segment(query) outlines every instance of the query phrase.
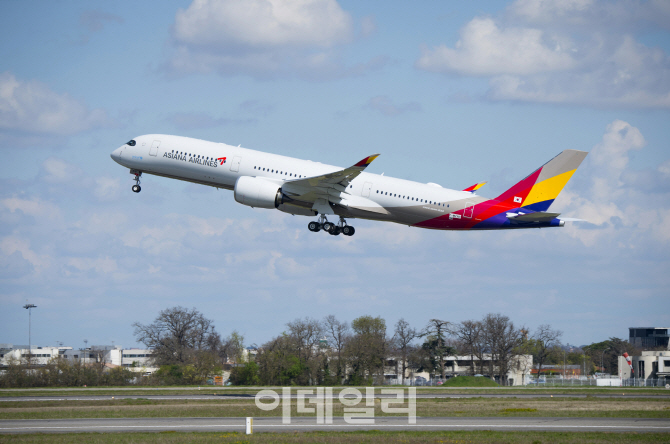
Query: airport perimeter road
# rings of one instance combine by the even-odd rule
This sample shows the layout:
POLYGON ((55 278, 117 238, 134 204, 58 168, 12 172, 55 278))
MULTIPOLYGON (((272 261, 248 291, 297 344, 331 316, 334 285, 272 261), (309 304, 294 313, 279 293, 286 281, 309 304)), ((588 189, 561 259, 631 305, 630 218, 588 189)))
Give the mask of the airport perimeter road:
MULTIPOLYGON (((113 394, 115 395, 41 396, 22 396, 0 397, 0 402, 35 401, 98 401, 114 399, 138 399, 161 400, 253 400, 256 396, 252 394, 214 394, 192 395, 133 395, 113 394)), ((507 398, 526 399, 549 398, 577 398, 634 399, 670 399, 670 393, 666 395, 624 394, 620 392, 609 394, 548 394, 478 394, 420 393, 416 395, 417 399, 430 399, 449 398, 453 399, 472 398, 507 398)), ((391 398, 395 395, 381 395, 377 389, 374 398, 391 398)), ((291 394, 291 399, 297 399, 295 392, 291 394)), ((306 395, 305 398, 314 398, 316 395, 306 395)), ((337 395, 333 395, 332 399, 337 399, 337 395)), ((277 392, 281 397, 281 391, 277 392)))
MULTIPOLYGON (((282 424, 282 417, 254 418, 254 432, 335 431, 374 430, 488 430, 511 431, 529 430, 542 431, 572 431, 643 432, 670 433, 670 419, 583 418, 507 418, 429 417, 417 418, 417 424, 408 424, 408 417, 377 417, 373 425, 357 425, 345 423, 342 418, 333 418, 334 425, 317 425, 315 418, 299 417, 291 418, 291 424, 282 424)), ((53 420, 0 420, 0 434, 31 433, 115 432, 206 431, 234 431, 243 432, 245 428, 245 418, 150 418, 124 419, 75 419, 53 420)))

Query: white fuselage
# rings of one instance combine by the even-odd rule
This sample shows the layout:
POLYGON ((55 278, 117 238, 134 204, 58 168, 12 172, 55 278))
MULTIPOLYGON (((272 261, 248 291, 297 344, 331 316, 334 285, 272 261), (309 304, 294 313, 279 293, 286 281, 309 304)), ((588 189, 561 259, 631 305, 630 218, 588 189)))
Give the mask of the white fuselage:
MULTIPOLYGON (((153 134, 134 138, 135 146, 124 145, 116 149, 110 156, 118 163, 130 170, 232 190, 241 176, 258 177, 281 184, 292 180, 323 175, 344 169, 335 166, 207 141, 177 136, 153 134)), ((411 225, 464 208, 485 200, 469 192, 446 189, 434 184, 426 184, 363 172, 350 182, 344 193, 370 200, 384 209, 384 213, 348 213, 344 216, 389 221, 411 225)))

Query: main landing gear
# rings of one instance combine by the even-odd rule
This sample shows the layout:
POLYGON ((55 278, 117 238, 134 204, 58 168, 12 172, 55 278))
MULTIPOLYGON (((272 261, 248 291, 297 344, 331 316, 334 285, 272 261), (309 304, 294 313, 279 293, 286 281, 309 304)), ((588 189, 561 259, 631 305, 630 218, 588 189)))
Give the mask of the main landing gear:
POLYGON ((131 171, 131 174, 134 174, 134 179, 136 183, 136 184, 132 186, 132 191, 138 194, 141 190, 140 183, 140 177, 142 173, 141 171, 131 171))
POLYGON ((354 227, 347 225, 346 220, 341 217, 337 225, 331 222, 327 221, 326 215, 321 214, 318 221, 313 221, 308 224, 308 229, 313 232, 317 232, 323 230, 327 232, 332 235, 338 235, 341 233, 347 236, 351 236, 354 235, 355 231, 354 227))

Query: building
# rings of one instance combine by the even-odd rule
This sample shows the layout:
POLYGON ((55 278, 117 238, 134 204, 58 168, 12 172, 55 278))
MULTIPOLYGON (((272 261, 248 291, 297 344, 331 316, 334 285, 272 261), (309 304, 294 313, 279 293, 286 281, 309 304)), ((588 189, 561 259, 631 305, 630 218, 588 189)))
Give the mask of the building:
MULTIPOLYGON (((532 355, 521 355, 512 359, 509 365, 509 369, 506 375, 508 385, 523 385, 528 382, 532 367, 532 355)), ((469 356, 445 356, 445 375, 447 379, 455 376, 472 374, 471 370, 473 357, 469 356)), ((401 384, 402 360, 398 358, 389 358, 386 362, 384 374, 386 384, 401 384)), ((477 372, 483 372, 483 376, 490 376, 491 355, 483 355, 483 369, 478 357, 474 357, 477 372)), ((426 372, 419 372, 411 368, 407 368, 405 378, 411 381, 417 378, 422 378, 426 380, 431 380, 431 375, 426 372)), ((501 383, 497 377, 497 366, 494 360, 493 366, 494 372, 493 378, 499 383, 501 383)), ((439 378, 442 375, 434 375, 439 378)))
POLYGON ((0 344, 0 369, 7 367, 12 360, 16 362, 26 362, 30 355, 33 366, 44 366, 53 358, 65 359, 72 362, 77 361, 87 364, 98 362, 104 362, 111 367, 122 366, 139 373, 150 374, 158 369, 151 362, 152 350, 135 348, 125 349, 119 346, 93 346, 82 349, 75 349, 71 347, 48 347, 32 346, 30 350, 27 345, 0 344))
POLYGON ((629 342, 636 347, 644 349, 656 348, 660 348, 660 347, 668 349, 669 345, 670 334, 668 332, 670 328, 646 327, 629 327, 629 342))
POLYGON ((670 351, 642 351, 640 356, 632 356, 631 359, 634 372, 631 372, 631 368, 623 356, 618 356, 618 362, 619 374, 621 378, 626 379, 633 377, 644 379, 657 379, 664 378, 670 381, 670 351))
POLYGON ((31 354, 33 364, 39 366, 44 365, 50 360, 55 357, 58 357, 68 349, 72 347, 46 347, 32 346, 30 350, 28 345, 0 344, 0 368, 6 367, 12 360, 19 362, 23 360, 27 360, 31 354), (32 353, 28 353, 31 349, 32 353))

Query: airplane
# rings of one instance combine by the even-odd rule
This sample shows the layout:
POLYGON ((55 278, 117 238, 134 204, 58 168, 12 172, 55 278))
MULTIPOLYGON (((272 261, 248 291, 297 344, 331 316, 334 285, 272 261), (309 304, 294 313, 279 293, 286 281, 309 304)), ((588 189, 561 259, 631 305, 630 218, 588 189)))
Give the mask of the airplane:
POLYGON ((133 193, 141 192, 140 179, 143 173, 200 184, 233 191, 236 202, 255 208, 276 209, 285 213, 318 218, 308 223, 308 229, 313 232, 324 231, 332 235, 354 235, 355 229, 346 219, 362 219, 391 222, 416 227, 441 230, 482 230, 563 227, 566 221, 579 221, 571 218, 559 218, 560 214, 547 211, 588 153, 571 149, 565 150, 493 200, 475 194, 485 183, 478 183, 463 190, 448 189, 434 183, 422 183, 363 172, 380 154, 373 154, 346 168, 202 140, 172 135, 149 134, 136 137, 112 152, 111 159, 129 169, 134 178, 133 193), (339 217, 338 223, 329 221, 327 216, 339 217))

